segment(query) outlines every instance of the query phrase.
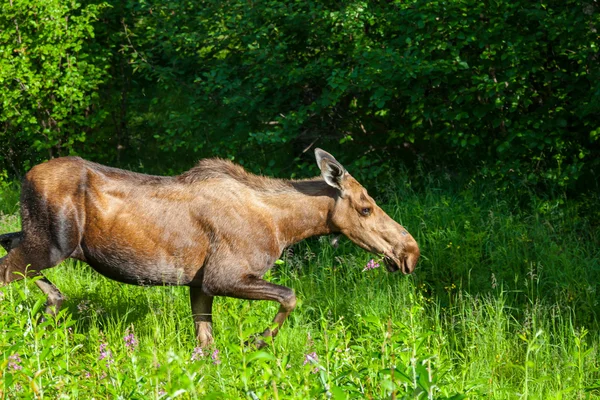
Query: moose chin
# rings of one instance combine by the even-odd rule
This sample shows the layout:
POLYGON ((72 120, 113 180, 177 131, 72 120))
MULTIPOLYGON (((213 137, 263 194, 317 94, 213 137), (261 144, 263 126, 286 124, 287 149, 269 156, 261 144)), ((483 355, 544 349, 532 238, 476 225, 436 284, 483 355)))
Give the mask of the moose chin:
MULTIPOLYGON (((169 177, 145 175, 104 166, 76 157, 58 158, 36 166, 27 173, 22 186, 21 203, 22 231, 0 235, 0 243, 9 253, 0 260, 0 283, 8 284, 25 276, 35 276, 69 258, 81 260, 103 275, 120 282, 138 285, 181 285, 190 287, 191 307, 198 341, 204 348, 212 343, 212 303, 215 295, 245 299, 277 301, 280 305, 273 327, 262 332, 263 337, 274 337, 296 304, 296 297, 291 289, 261 279, 287 247, 310 236, 340 233, 367 251, 384 256, 384 263, 390 272, 399 271, 408 274, 414 270, 419 258, 419 248, 413 237, 378 206, 359 182, 329 153, 317 148, 314 153, 322 175, 308 180, 283 180, 254 175, 225 159, 203 159, 195 167, 179 176, 169 177)), ((56 315, 64 299, 60 291, 44 277, 35 282, 47 296, 46 314, 56 315)), ((255 344, 260 347, 266 343, 259 339, 255 344)))

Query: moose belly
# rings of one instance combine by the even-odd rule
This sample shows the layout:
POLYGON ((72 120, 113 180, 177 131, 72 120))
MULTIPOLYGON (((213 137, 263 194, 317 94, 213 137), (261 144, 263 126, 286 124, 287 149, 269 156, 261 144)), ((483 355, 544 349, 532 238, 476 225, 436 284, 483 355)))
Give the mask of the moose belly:
POLYGON ((107 277, 121 282, 138 285, 186 285, 193 281, 204 263, 206 252, 205 238, 192 234, 180 235, 176 232, 163 232, 155 227, 151 229, 138 231, 137 235, 128 234, 126 229, 113 230, 109 233, 90 235, 84 236, 81 246, 85 261, 97 271, 107 277))
POLYGON ((204 263, 208 242, 205 234, 194 228, 186 208, 178 205, 168 206, 157 204, 143 207, 132 200, 126 204, 102 209, 94 209, 88 212, 84 234, 81 243, 81 248, 86 262, 102 275, 121 282, 138 285, 186 285, 193 281, 204 263))
POLYGON ((192 268, 182 265, 178 262, 170 257, 162 256, 144 258, 125 249, 115 249, 110 253, 98 252, 82 246, 84 256, 87 263, 95 270, 101 274, 109 278, 120 282, 125 283, 143 286, 168 285, 186 285, 193 281, 196 274, 200 267, 192 268))

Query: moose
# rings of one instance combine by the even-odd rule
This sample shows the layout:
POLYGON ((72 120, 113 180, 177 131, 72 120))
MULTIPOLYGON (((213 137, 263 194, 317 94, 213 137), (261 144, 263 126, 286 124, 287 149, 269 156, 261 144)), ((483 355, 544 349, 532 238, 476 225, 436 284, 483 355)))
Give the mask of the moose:
MULTIPOLYGON (((0 259, 0 284, 6 284, 27 276, 35 276, 69 258, 81 260, 103 275, 120 282, 137 285, 183 285, 190 287, 190 300, 196 335, 201 347, 207 347, 213 342, 212 325, 212 305, 214 296, 227 296, 242 299, 277 301, 280 305, 272 325, 262 333, 262 338, 274 337, 296 305, 296 297, 291 289, 261 279, 287 247, 311 236, 341 233, 363 249, 383 256, 388 271, 413 272, 420 255, 418 244, 408 231, 387 215, 362 187, 331 154, 317 148, 314 153, 322 176, 304 180, 276 179, 252 174, 231 161, 215 158, 202 160, 193 168, 178 176, 152 176, 105 166, 76 157, 56 158, 36 166, 27 173, 22 184, 21 209, 22 231, 0 235, 0 243, 9 253, 0 259)), ((48 279, 39 276, 35 283, 47 296, 46 313, 55 316, 65 298, 48 279)), ((259 337, 255 343, 258 348, 267 344, 259 337)))

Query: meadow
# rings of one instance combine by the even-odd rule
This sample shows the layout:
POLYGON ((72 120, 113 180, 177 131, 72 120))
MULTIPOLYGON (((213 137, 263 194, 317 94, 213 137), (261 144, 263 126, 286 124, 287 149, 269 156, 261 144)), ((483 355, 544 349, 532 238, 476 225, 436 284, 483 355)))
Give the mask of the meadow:
MULTIPOLYGON (((269 325, 278 308, 275 303, 216 298, 214 309, 215 346, 203 352, 196 348, 187 287, 133 287, 105 279, 84 264, 70 260, 44 273, 67 297, 58 318, 39 322, 45 299, 31 280, 0 288, 0 398, 93 399, 200 399, 359 399, 408 398, 431 399, 590 399, 600 397, 600 238, 598 234, 598 200, 584 197, 574 202, 563 195, 544 199, 498 190, 484 182, 425 175, 417 182, 396 178, 370 190, 388 212, 414 235, 421 247, 422 259, 413 275, 389 274, 382 268, 363 270, 373 257, 345 239, 334 249, 327 237, 310 239, 287 250, 267 278, 294 289, 300 302, 275 340, 260 352, 243 342, 269 325)), ((0 193, 0 233, 19 230, 16 188, 6 186, 0 193)))

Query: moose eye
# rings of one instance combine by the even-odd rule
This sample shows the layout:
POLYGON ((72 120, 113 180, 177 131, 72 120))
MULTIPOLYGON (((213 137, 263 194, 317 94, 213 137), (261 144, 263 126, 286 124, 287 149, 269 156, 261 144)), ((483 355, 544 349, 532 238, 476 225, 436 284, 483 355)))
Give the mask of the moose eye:
POLYGON ((361 210, 361 214, 364 216, 369 216, 371 213, 371 208, 364 208, 361 210))

